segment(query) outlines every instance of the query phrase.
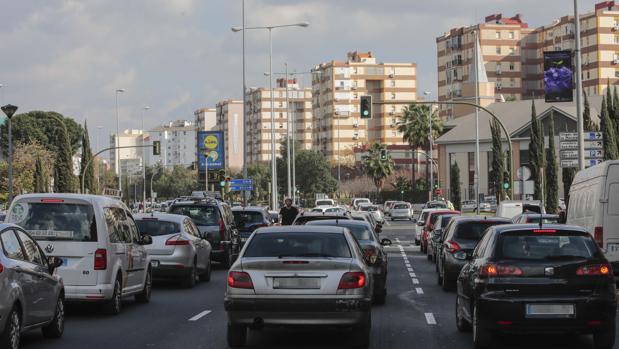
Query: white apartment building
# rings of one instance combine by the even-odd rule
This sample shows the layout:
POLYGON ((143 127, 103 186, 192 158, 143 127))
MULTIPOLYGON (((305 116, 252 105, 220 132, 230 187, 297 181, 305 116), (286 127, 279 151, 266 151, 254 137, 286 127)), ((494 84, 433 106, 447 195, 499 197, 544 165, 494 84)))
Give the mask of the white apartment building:
POLYGON ((161 142, 161 155, 153 155, 152 148, 148 148, 145 152, 147 166, 153 166, 157 164, 168 166, 183 166, 190 167, 196 160, 196 129, 193 122, 184 120, 176 120, 178 121, 169 122, 149 130, 149 136, 147 142, 148 145, 152 145, 156 141, 161 142))
POLYGON ((136 148, 128 148, 113 150, 110 151, 110 163, 117 176, 121 172, 122 176, 126 176, 128 169, 131 173, 136 167, 142 167, 142 148, 138 148, 136 146, 140 146, 146 144, 144 138, 144 134, 142 130, 126 130, 118 136, 118 145, 116 139, 117 134, 112 134, 110 137, 110 147, 136 147, 136 148), (120 158, 120 169, 118 163, 115 159, 120 158))

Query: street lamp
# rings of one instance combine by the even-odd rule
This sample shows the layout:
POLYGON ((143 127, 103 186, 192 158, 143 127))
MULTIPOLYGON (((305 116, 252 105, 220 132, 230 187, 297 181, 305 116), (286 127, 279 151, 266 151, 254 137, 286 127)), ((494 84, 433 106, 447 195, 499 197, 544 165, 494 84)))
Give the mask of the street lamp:
MULTIPOLYGON (((116 129, 115 144, 116 148, 120 147, 119 139, 120 131, 119 122, 118 97, 119 93, 124 93, 125 89, 121 88, 115 90, 115 96, 116 118, 116 129)), ((120 194, 122 198, 122 182, 121 177, 122 171, 120 157, 120 149, 115 149, 115 154, 116 164, 115 164, 118 170, 118 186, 120 194)))
POLYGON ((11 119, 19 107, 9 104, 6 105, 1 107, 1 110, 4 112, 8 119, 8 181, 8 204, 12 203, 13 195, 13 160, 12 137, 12 126, 11 119))
POLYGON ((247 30, 268 30, 269 36, 269 81, 271 117, 271 173, 272 171, 271 180, 271 206, 273 210, 277 210, 277 177, 276 164, 275 141, 274 93, 272 83, 272 71, 273 73, 272 64, 272 30, 275 29, 289 27, 309 27, 309 22, 301 22, 299 23, 269 26, 247 27, 242 26, 242 27, 237 26, 230 28, 234 32, 238 32, 242 31, 243 33, 247 30))
MULTIPOLYGON (((433 197, 433 192, 434 180, 432 164, 433 160, 433 143, 432 120, 432 105, 430 105, 430 114, 428 119, 429 129, 428 138, 429 142, 429 146, 428 157, 431 163, 426 165, 430 167, 429 168, 430 177, 429 190, 430 191, 429 196, 431 201, 433 197)), ((428 97, 431 95, 431 91, 424 91, 424 95, 428 97)))
MULTIPOLYGON (((144 146, 142 149, 142 162, 143 196, 143 202, 144 212, 146 212, 146 166, 145 157, 146 151, 144 146)), ((144 112, 142 114, 142 126, 141 124, 142 132, 142 145, 144 145, 145 139, 144 119, 146 112, 151 108, 148 106, 144 106, 146 107, 143 107, 144 112)))
MULTIPOLYGON (((103 126, 96 126, 97 132, 96 151, 99 152, 101 148, 100 147, 100 142, 101 132, 103 128, 103 126)), ((97 164, 99 164, 97 167, 97 188, 99 192, 101 192, 100 187, 100 176, 101 176, 100 172, 101 170, 100 163, 97 164)))

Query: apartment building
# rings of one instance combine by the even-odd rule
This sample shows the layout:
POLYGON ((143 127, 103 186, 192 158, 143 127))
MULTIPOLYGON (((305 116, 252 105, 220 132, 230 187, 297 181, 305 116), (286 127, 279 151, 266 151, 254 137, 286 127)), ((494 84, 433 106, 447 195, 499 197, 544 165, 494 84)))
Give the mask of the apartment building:
POLYGON ((145 138, 146 138, 142 130, 126 130, 119 135, 115 134, 110 134, 110 147, 135 147, 112 150, 110 150, 110 164, 116 174, 122 173, 122 177, 128 174, 136 171, 143 165, 142 148, 137 147, 146 144, 145 138), (120 159, 119 163, 116 159, 120 159))
POLYGON ((146 162, 148 166, 160 165, 169 166, 181 166, 190 167, 196 160, 196 129, 193 121, 182 120, 178 120, 166 123, 149 130, 148 144, 151 145, 154 141, 159 141, 161 145, 161 155, 153 155, 152 151, 150 148, 145 152, 146 162))
POLYGON ((225 100, 217 103, 216 108, 216 124, 214 130, 223 132, 225 153, 225 164, 226 168, 232 171, 240 171, 243 166, 243 133, 245 129, 243 119, 243 102, 238 100, 225 100))
POLYGON ((394 145, 403 144, 402 136, 397 130, 396 124, 404 105, 397 102, 417 100, 416 79, 416 63, 378 63, 373 53, 348 52, 346 61, 332 61, 318 65, 312 71, 312 106, 313 110, 312 137, 313 149, 322 151, 331 162, 354 163, 354 149, 376 142, 394 145), (373 103, 373 119, 361 119, 359 113, 360 95, 372 95, 373 103))
MULTIPOLYGON (((275 128, 275 146, 276 154, 279 155, 281 142, 288 132, 289 127, 295 132, 294 138, 301 143, 302 149, 311 149, 312 145, 312 88, 301 88, 295 78, 289 79, 277 79, 273 93, 275 128), (286 82, 288 86, 288 100, 286 96, 286 82)), ((267 88, 257 88, 249 90, 247 103, 248 117, 247 139, 248 145, 248 163, 266 162, 271 160, 271 91, 267 88)))
POLYGON ((197 131, 209 131, 213 130, 216 125, 216 108, 202 108, 194 111, 194 125, 197 131))

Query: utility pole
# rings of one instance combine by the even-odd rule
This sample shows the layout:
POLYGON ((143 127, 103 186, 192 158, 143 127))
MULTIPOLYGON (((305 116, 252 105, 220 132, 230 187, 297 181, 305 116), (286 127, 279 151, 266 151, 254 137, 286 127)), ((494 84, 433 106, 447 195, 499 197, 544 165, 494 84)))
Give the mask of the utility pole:
POLYGON ((578 147, 578 162, 579 170, 585 170, 584 140, 584 127, 582 97, 582 76, 581 53, 581 39, 580 24, 578 6, 578 0, 574 0, 574 11, 575 33, 575 62, 576 70, 575 74, 576 84, 576 97, 577 119, 578 147))

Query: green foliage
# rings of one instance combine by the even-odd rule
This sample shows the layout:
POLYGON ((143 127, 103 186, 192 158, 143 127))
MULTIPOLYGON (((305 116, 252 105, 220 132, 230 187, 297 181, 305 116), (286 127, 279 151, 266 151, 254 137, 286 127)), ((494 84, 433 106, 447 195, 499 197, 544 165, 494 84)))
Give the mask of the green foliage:
POLYGON ((368 155, 363 155, 363 161, 366 173, 372 178, 379 194, 384 184, 386 178, 394 172, 394 162, 390 154, 388 154, 386 159, 381 159, 381 152, 386 151, 386 145, 375 143, 370 147, 368 155))
POLYGON ((576 173, 576 169, 574 168, 565 168, 563 169, 562 170, 562 180, 565 198, 565 203, 568 208, 569 206, 569 201, 570 197, 569 194, 571 187, 573 181, 576 173))
POLYGON ((551 112, 548 132, 549 140, 549 146, 547 152, 547 163, 545 169, 546 178, 545 181, 545 208, 548 213, 556 213, 559 203, 559 199, 558 195, 559 191, 558 175, 559 167, 555 147, 555 143, 554 138, 555 134, 554 117, 554 113, 551 112))
POLYGON ((598 131, 599 127, 596 123, 592 121, 590 114, 590 105, 587 94, 585 92, 584 95, 584 108, 583 115, 584 127, 584 131, 598 131))
POLYGON ((493 118, 490 123, 492 138, 492 145, 493 157, 492 166, 494 186, 497 202, 499 202, 505 198, 505 191, 503 187, 505 167, 505 156, 502 148, 501 135, 501 128, 497 121, 493 118))
POLYGON ((544 168, 545 161, 544 160, 544 136, 540 121, 538 120, 534 102, 532 100, 531 124, 530 129, 529 158, 529 164, 532 174, 532 178, 534 181, 534 199, 539 201, 542 197, 543 191, 541 180, 539 173, 540 169, 544 168))
POLYGON ((269 197, 271 178, 271 172, 270 168, 267 164, 261 163, 251 164, 247 169, 248 177, 252 179, 254 183, 254 190, 252 193, 251 201, 254 203, 266 203, 269 201, 269 197))
POLYGON ((391 184, 398 192, 402 192, 402 191, 406 192, 411 190, 412 188, 411 182, 409 180, 402 176, 398 176, 395 178, 395 182, 391 183, 391 184))
MULTIPOLYGON (((13 160, 13 173, 14 177, 13 186, 13 190, 14 194, 29 193, 36 191, 35 184, 35 175, 37 164, 37 159, 40 159, 42 181, 44 188, 43 192, 48 192, 48 187, 49 179, 53 172, 53 165, 55 161, 55 155, 37 142, 32 143, 24 144, 19 143, 15 145, 13 160)), ((8 192, 8 164, 5 160, 0 163, 0 192, 4 193, 8 192)))
POLYGON ((617 88, 618 87, 614 86, 613 93, 613 113, 609 115, 615 126, 616 134, 617 135, 619 135, 619 96, 617 92, 617 88))
POLYGON ((84 126, 84 130, 82 140, 82 151, 80 171, 80 180, 82 180, 82 175, 84 175, 83 181, 84 187, 85 192, 93 194, 97 192, 96 184, 94 174, 94 168, 92 149, 91 151, 89 136, 88 131, 87 124, 85 121, 84 126), (89 164, 87 168, 85 167, 87 163, 89 164))
POLYGON ((35 165, 35 169, 33 183, 33 187, 34 185, 33 191, 36 193, 43 193, 47 192, 43 168, 43 165, 40 157, 37 157, 36 160, 35 165))
POLYGON ((451 200, 456 210, 461 210, 461 191, 460 174, 460 170, 456 161, 451 167, 450 174, 450 192, 451 200))
POLYGON ((175 166, 170 169, 158 167, 154 170, 161 174, 155 176, 153 184, 153 191, 158 193, 158 197, 165 198, 175 198, 183 195, 187 195, 192 191, 197 188, 197 172, 189 169, 183 166, 175 166))
POLYGON ((57 133, 56 143, 58 150, 54 170, 54 191, 58 193, 71 193, 76 191, 77 187, 76 179, 73 172, 73 163, 71 146, 69 136, 63 127, 58 126, 59 130, 57 133))
POLYGON ((610 118, 608 112, 607 106, 607 102, 605 97, 603 97, 602 102, 601 112, 600 119, 601 120, 600 129, 603 134, 604 144, 604 160, 614 160, 619 158, 619 152, 617 146, 617 138, 614 123, 610 118))
POLYGON ((297 169, 296 178, 296 184, 303 196, 308 199, 313 198, 315 193, 332 193, 336 191, 338 184, 336 179, 332 176, 328 162, 321 152, 312 150, 301 150, 296 152, 295 164, 297 169))

